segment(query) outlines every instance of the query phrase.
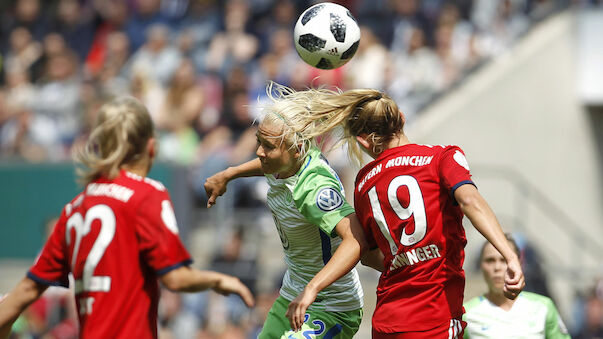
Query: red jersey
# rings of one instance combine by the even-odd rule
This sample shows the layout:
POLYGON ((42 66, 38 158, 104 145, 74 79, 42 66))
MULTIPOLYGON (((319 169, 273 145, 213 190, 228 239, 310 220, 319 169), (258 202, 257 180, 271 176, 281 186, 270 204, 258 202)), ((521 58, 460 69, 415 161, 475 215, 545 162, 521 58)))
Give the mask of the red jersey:
POLYGON ((101 179, 87 185, 84 191, 64 207, 61 215, 41 253, 27 275, 37 282, 49 285, 68 286, 68 274, 72 272, 75 282, 75 295, 80 325, 80 337, 85 338, 157 338, 157 312, 159 293, 157 277, 175 268, 192 263, 190 256, 180 240, 172 204, 167 191, 161 183, 122 170, 120 175, 113 180, 101 179))
POLYGON ((355 186, 355 205, 356 213, 363 227, 371 248, 379 247, 385 256, 384 263, 385 270, 381 275, 377 289, 377 303, 372 322, 375 330, 385 333, 428 330, 463 315, 464 272, 462 267, 464 259, 465 233, 462 224, 463 213, 453 197, 454 190, 464 184, 473 184, 464 153, 457 146, 437 146, 409 144, 384 151, 378 158, 364 167, 357 175, 355 186))

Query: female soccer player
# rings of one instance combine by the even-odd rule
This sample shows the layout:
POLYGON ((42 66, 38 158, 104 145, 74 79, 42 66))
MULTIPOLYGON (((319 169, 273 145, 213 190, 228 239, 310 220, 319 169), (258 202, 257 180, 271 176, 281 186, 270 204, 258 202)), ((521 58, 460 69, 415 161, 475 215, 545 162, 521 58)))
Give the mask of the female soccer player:
POLYGON ((229 168, 207 179, 205 186, 208 197, 208 207, 212 206, 218 196, 224 194, 228 181, 245 176, 264 175, 270 187, 267 195, 267 203, 272 212, 283 247, 288 268, 285 274, 279 296, 270 310, 259 338, 350 338, 357 332, 362 318, 363 294, 355 266, 367 245, 353 208, 345 201, 342 184, 317 147, 315 139, 307 136, 313 133, 314 125, 301 125, 298 117, 306 115, 312 99, 306 92, 296 92, 281 86, 268 86, 268 92, 273 103, 265 109, 257 134, 258 147, 256 153, 258 158, 238 166, 229 168))
POLYGON ((524 286, 524 279, 518 258, 508 244, 495 216, 472 182, 468 164, 462 151, 458 146, 421 145, 411 143, 403 132, 404 117, 391 97, 376 90, 361 89, 342 92, 309 90, 307 95, 313 97, 306 114, 297 118, 305 124, 315 126, 314 133, 320 135, 342 127, 351 157, 361 163, 363 151, 375 159, 360 170, 356 179, 354 196, 356 213, 364 230, 369 246, 380 250, 370 251, 363 263, 382 270, 377 292, 377 303, 373 318, 373 338, 459 338, 465 325, 461 319, 463 311, 464 272, 462 268, 466 238, 462 223, 464 213, 476 228, 503 256, 507 262, 504 291, 508 297, 515 298, 524 286))
POLYGON ((190 256, 180 240, 171 200, 166 189, 161 183, 146 177, 151 167, 156 150, 152 121, 146 108, 134 98, 124 97, 107 103, 100 109, 96 124, 85 147, 76 158, 85 166, 79 171, 86 188, 66 205, 41 253, 27 274, 0 304, 0 338, 8 338, 12 324, 21 312, 44 292, 49 285, 69 286, 68 274, 73 274, 75 295, 82 338, 157 338, 157 316, 159 296, 157 278, 170 290, 192 292, 211 288, 222 294, 238 293, 248 306, 252 306, 254 301, 250 291, 237 278, 215 272, 192 269, 190 256))
MULTIPOLYGON (((503 291, 504 279, 507 264, 503 256, 487 241, 482 247, 480 258, 480 266, 486 283, 488 287, 488 292, 481 296, 473 298, 464 304, 466 312, 462 317, 467 323, 464 335, 464 339, 473 338, 495 338, 504 333, 504 337, 515 338, 524 337, 548 339, 566 339, 570 338, 566 327, 561 319, 553 302, 550 298, 537 294, 524 291, 519 294, 516 299, 505 298, 503 291)), ((505 236, 516 255, 520 257, 520 252, 515 241, 509 234, 505 236)))

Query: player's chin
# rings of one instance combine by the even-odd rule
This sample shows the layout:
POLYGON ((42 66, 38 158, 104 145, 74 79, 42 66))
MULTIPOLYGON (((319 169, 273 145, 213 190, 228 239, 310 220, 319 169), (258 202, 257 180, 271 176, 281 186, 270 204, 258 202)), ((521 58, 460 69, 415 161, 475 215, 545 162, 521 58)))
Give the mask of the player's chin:
POLYGON ((270 166, 266 164, 262 161, 261 164, 261 168, 263 173, 266 174, 274 174, 275 172, 275 170, 270 166))

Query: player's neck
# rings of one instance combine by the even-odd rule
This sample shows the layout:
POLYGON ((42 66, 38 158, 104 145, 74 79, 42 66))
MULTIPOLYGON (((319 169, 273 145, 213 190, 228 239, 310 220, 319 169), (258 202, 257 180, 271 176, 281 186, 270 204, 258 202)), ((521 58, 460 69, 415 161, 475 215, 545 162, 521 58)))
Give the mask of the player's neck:
POLYGON ((385 149, 389 149, 405 145, 410 143, 409 139, 402 133, 395 135, 388 143, 385 149))
POLYGON ((498 293, 493 291, 490 291, 484 295, 492 303, 506 311, 509 311, 513 305, 515 301, 515 300, 508 299, 502 292, 498 293))
POLYGON ((125 164, 121 166, 121 169, 132 173, 138 175, 145 178, 150 170, 151 165, 150 158, 149 160, 143 161, 143 160, 130 164, 125 164))

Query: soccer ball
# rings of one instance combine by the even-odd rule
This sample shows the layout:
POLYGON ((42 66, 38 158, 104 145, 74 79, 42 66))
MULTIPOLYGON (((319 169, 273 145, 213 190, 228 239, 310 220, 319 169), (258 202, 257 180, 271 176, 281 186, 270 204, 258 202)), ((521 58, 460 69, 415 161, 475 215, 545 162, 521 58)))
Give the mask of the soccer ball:
POLYGON ((358 48, 360 37, 360 30, 355 19, 345 7, 332 3, 327 2, 317 4, 309 8, 301 14, 294 28, 294 37, 296 50, 302 59, 311 66, 322 69, 333 69, 342 66, 352 58, 358 48))

